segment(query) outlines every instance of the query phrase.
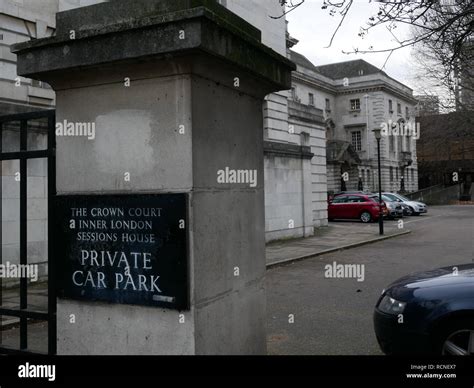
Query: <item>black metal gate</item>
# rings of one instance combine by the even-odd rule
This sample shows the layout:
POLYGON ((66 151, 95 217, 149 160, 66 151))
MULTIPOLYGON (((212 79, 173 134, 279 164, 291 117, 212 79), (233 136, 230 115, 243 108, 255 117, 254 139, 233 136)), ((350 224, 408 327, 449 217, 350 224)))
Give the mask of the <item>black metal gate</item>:
MULTIPOLYGON (((56 305, 52 243, 51 225, 54 198, 56 194, 55 155, 55 110, 49 110, 43 111, 5 116, 0 116, 0 160, 5 161, 19 161, 19 236, 19 264, 28 266, 28 239, 27 232, 28 220, 27 216, 28 194, 28 160, 42 158, 47 160, 47 215, 48 219, 47 238, 47 274, 48 278, 47 291, 47 309, 40 311, 29 309, 28 300, 28 279, 24 277, 19 278, 19 305, 10 308, 4 306, 2 277, 0 275, 0 317, 11 317, 19 321, 19 342, 18 346, 3 344, 2 331, 2 326, 0 326, 0 354, 46 353, 31 350, 29 347, 28 336, 29 323, 36 321, 47 321, 47 354, 56 354, 56 305), (47 141, 43 149, 33 149, 28 143, 28 137, 31 127, 42 120, 46 128, 47 141), (4 150, 4 130, 13 128, 19 132, 19 148, 11 150, 4 150)), ((3 255, 0 255, 0 263, 3 267, 3 255)))

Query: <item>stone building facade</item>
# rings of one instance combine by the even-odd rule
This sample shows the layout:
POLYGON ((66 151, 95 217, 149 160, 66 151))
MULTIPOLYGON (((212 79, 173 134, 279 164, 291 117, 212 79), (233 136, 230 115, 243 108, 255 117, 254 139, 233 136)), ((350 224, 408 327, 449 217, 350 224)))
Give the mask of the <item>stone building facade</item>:
POLYGON ((294 75, 294 84, 291 98, 303 104, 320 109, 323 113, 326 131, 327 145, 327 188, 329 193, 347 190, 356 190, 361 188, 368 191, 378 190, 377 144, 372 129, 385 127, 381 141, 381 157, 382 189, 390 191, 416 191, 418 187, 418 178, 416 156, 416 139, 419 134, 416 130, 414 110, 416 102, 410 88, 395 80, 376 67, 363 60, 356 60, 320 66, 315 66, 304 56, 292 51, 291 58, 298 66, 298 70, 294 75))
MULTIPOLYGON (((411 90, 388 76, 380 70, 364 61, 354 61, 317 67, 303 56, 290 49, 297 41, 288 36, 285 17, 273 18, 269 16, 281 16, 283 11, 279 2, 275 0, 219 0, 220 3, 261 30, 263 43, 279 53, 287 56, 298 65, 293 75, 293 90, 267 95, 264 111, 265 192, 266 236, 267 241, 285 238, 312 236, 315 228, 327 225, 327 194, 344 189, 357 189, 361 180, 364 190, 377 189, 376 143, 371 130, 389 120, 395 122, 412 120, 414 102, 411 90), (347 178, 343 184, 341 176, 347 178)), ((24 79, 17 86, 16 77, 15 56, 8 50, 11 44, 32 38, 48 36, 54 33, 56 12, 100 2, 104 0, 46 0, 39 2, 35 0, 0 0, 0 32, 3 36, 0 46, 0 115, 54 107, 54 94, 47 85, 24 79)), ((404 175, 405 191, 417 191, 416 143, 405 137, 382 138, 382 172, 384 189, 398 191, 402 188, 401 179, 404 175)), ((10 166, 2 168, 2 179, 11 180, 15 167, 10 166)))
MULTIPOLYGON (((266 241, 295 237, 307 237, 314 234, 314 228, 327 225, 326 149, 323 111, 291 100, 291 91, 284 91, 267 96, 263 114, 264 118, 265 188, 266 241)), ((283 9, 278 1, 270 0, 254 0, 250 1, 234 0, 220 0, 222 4, 261 30, 263 43, 283 55, 290 56, 287 43, 286 17, 270 18, 283 15, 283 9)))

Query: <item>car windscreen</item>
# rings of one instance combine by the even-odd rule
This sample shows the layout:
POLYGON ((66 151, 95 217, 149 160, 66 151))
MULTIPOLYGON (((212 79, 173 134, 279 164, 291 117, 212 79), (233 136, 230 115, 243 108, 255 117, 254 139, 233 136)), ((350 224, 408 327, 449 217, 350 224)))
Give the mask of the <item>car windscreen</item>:
POLYGON ((388 197, 390 201, 396 201, 400 202, 401 200, 399 198, 392 194, 384 194, 384 196, 388 197))

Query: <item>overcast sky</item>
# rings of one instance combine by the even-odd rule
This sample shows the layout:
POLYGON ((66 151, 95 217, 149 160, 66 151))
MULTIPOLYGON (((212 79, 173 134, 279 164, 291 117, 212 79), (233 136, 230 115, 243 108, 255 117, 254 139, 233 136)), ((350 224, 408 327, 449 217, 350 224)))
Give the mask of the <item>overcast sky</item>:
MULTIPOLYGON (((396 47, 397 43, 392 35, 385 27, 381 27, 369 33, 367 37, 363 39, 358 36, 359 28, 367 22, 369 17, 377 12, 379 3, 366 0, 356 0, 353 5, 348 16, 335 38, 331 47, 327 48, 333 32, 336 28, 340 20, 339 15, 330 16, 329 11, 320 9, 324 1, 312 0, 307 0, 302 6, 286 15, 289 22, 289 31, 291 36, 301 41, 292 49, 304 55, 316 65, 359 59, 363 59, 381 69, 384 64, 389 53, 345 54, 341 51, 354 51, 355 48, 366 49, 373 45, 374 50, 396 47)), ((384 70, 388 75, 413 88, 416 86, 414 82, 413 67, 410 63, 411 59, 411 48, 404 48, 393 53, 386 65, 384 70)), ((402 25, 396 28, 394 32, 398 39, 410 36, 410 26, 402 25)))

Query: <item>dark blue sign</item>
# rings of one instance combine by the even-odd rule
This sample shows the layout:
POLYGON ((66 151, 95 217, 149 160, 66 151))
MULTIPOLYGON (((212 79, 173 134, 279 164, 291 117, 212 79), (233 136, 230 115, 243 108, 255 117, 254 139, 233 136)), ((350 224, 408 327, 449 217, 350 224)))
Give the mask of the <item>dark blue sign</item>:
POLYGON ((55 239, 52 243, 57 271, 58 296, 65 298, 105 301, 115 303, 156 306, 183 310, 189 307, 187 243, 187 194, 165 194, 161 195, 104 195, 56 196, 54 215, 55 239))

